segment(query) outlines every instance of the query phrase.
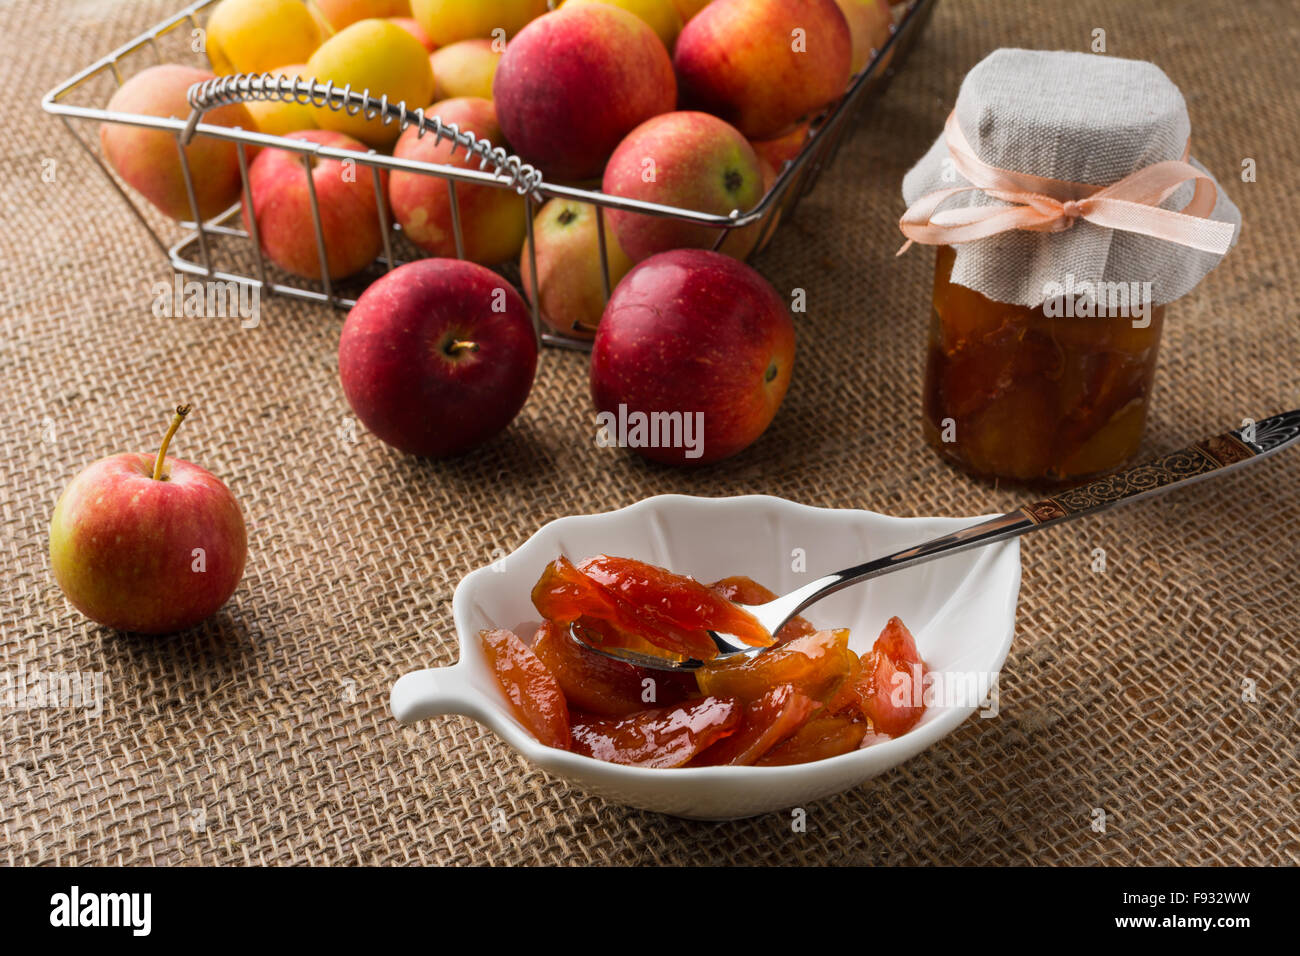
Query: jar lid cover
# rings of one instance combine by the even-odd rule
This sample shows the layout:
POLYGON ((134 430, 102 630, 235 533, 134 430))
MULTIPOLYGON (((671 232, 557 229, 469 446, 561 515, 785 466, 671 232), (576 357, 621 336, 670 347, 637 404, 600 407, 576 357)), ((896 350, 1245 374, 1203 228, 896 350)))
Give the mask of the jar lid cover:
MULTIPOLYGON (((1181 92, 1155 64, 1086 53, 999 49, 977 64, 963 80, 954 111, 954 121, 980 161, 995 168, 1102 188, 1161 161, 1184 159, 1212 181, 1217 194, 1207 219, 1232 224, 1234 245, 1241 221, 1240 212, 1201 164, 1187 156, 1191 125, 1181 92)), ((957 245, 951 280, 997 301, 1035 307, 1062 288, 1101 289, 1100 283, 1125 283, 1154 305, 1170 302, 1189 292, 1218 262, 1222 255, 1136 232, 1102 226, 1081 218, 1059 231, 1012 230, 957 245)), ((971 184, 954 167, 946 137, 941 135, 903 180, 903 196, 909 205, 934 192, 971 184)), ((1010 204, 973 188, 945 199, 942 210, 1010 204)), ((1196 185, 1189 180, 1160 203, 1160 209, 1181 210, 1192 201, 1196 185)))

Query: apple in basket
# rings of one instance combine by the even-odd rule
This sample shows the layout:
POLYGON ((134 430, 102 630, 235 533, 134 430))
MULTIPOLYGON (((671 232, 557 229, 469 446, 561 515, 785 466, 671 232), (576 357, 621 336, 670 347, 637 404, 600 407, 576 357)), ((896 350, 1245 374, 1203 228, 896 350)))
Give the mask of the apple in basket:
MULTIPOLYGON (((556 332, 579 338, 593 337, 606 305, 599 246, 596 206, 557 196, 543 205, 534 220, 533 236, 536 244, 537 288, 542 319, 556 332)), ((606 228, 606 253, 611 291, 618 284, 633 264, 621 247, 612 229, 606 228)), ((533 295, 532 259, 527 241, 520 259, 521 285, 531 302, 533 295)))
POLYGON ((879 50, 889 40, 893 19, 888 0, 836 0, 849 25, 852 45, 851 70, 855 75, 866 66, 873 50, 879 50))
POLYGON ((80 472, 65 489, 54 509, 49 532, 50 565, 57 583, 74 606, 93 621, 123 631, 157 635, 191 627, 213 614, 229 599, 241 579, 247 555, 246 529, 239 505, 226 485, 207 470, 188 462, 166 456, 168 445, 190 406, 180 406, 157 454, 127 453, 101 459, 80 472))
MULTIPOLYGON (((315 115, 312 107, 297 102, 276 99, 272 100, 253 100, 244 104, 255 121, 257 131, 271 135, 285 135, 299 131, 316 128, 315 115)), ((310 79, 306 64, 291 64, 268 71, 274 75, 292 80, 299 78, 310 79)))
MULTIPOLYGON (((101 145, 107 161, 125 182, 166 215, 179 220, 193 219, 175 133, 106 122, 100 130, 101 145)), ((186 119, 192 113, 185 94, 192 84, 215 78, 210 72, 173 64, 163 64, 146 68, 128 79, 110 98, 107 109, 156 117, 186 119)), ((242 187, 236 143, 199 135, 185 149, 201 219, 212 218, 238 201, 242 187)), ((205 113, 203 123, 255 130, 253 117, 242 104, 231 104, 205 113)))
MULTIPOLYGON (((411 33, 389 20, 363 19, 344 28, 324 42, 307 61, 308 74, 321 82, 332 81, 337 88, 350 84, 354 92, 368 91, 375 100, 385 96, 390 104, 404 103, 412 109, 425 106, 431 101, 434 85, 428 50, 411 33)), ((398 137, 401 128, 396 122, 386 123, 379 117, 367 119, 363 111, 351 115, 348 111, 314 107, 318 127, 347 134, 377 149, 390 149, 398 137)))
POLYGON ((221 74, 248 72, 261 73, 287 64, 304 62, 329 34, 307 5, 298 0, 221 0, 212 10, 206 25, 207 37, 206 50, 215 70, 221 74))
POLYGON ((781 296, 755 270, 719 252, 685 248, 655 255, 633 268, 615 290, 598 327, 591 359, 590 388, 606 441, 614 440, 653 460, 674 464, 703 464, 732 456, 754 442, 770 425, 788 389, 794 360, 795 340, 790 312, 781 296))
POLYGON ((782 170, 787 162, 796 159, 803 148, 810 134, 810 123, 804 121, 780 136, 766 140, 754 140, 750 143, 760 158, 771 164, 778 173, 782 170))
POLYGON ((547 12, 548 0, 411 0, 412 14, 437 46, 442 47, 465 39, 495 37, 494 31, 502 30, 506 38, 512 37, 531 21, 547 12))
MULTIPOLYGON (((309 173, 302 154, 275 148, 263 150, 249 168, 249 186, 262 249, 272 262, 296 276, 320 280, 322 273, 311 203, 310 175, 317 199, 330 276, 334 281, 355 274, 370 264, 383 250, 383 235, 373 177, 379 174, 382 186, 385 174, 366 165, 330 158, 311 157, 309 173)), ((324 130, 305 130, 287 136, 339 149, 365 151, 365 145, 343 134, 324 130)), ((247 201, 242 209, 245 228, 251 231, 247 201)))
POLYGON ((381 440, 409 454, 439 458, 458 454, 483 443, 507 427, 525 403, 535 375, 538 355, 537 341, 527 306, 505 279, 485 267, 455 259, 424 259, 402 265, 371 285, 358 300, 345 321, 338 350, 339 373, 345 396, 357 418, 381 440))
POLYGON ((777 135, 844 94, 851 74, 852 44, 849 26, 835 0, 715 0, 688 22, 677 42, 674 57, 683 108, 702 110, 722 117, 751 139, 766 139, 777 135))
POLYGON ((313 0, 314 7, 334 31, 338 31, 360 20, 374 18, 407 17, 411 16, 411 7, 410 0, 313 0))
MULTIPOLYGON (((514 189, 460 182, 455 186, 466 259, 489 265, 517 257, 526 235, 525 200, 514 189)), ((451 258, 457 255, 454 235, 449 180, 416 172, 394 171, 389 176, 389 199, 396 219, 407 238, 431 255, 451 258)), ((491 100, 465 97, 436 103, 426 109, 426 114, 495 144, 504 143, 491 100)), ((477 170, 482 160, 448 139, 437 140, 434 134, 409 127, 400 137, 394 151, 395 157, 477 170)))
MULTIPOLYGON (((629 134, 616 149, 604 172, 603 191, 614 196, 671 205, 724 216, 735 210, 747 211, 759 202, 765 192, 763 171, 754 149, 739 131, 719 118, 702 112, 683 111, 664 114, 646 121, 629 134)), ((611 209, 607 216, 623 248, 635 262, 674 248, 711 248, 718 240, 720 230, 669 218, 611 209)), ((744 247, 726 249, 741 258, 749 252, 758 236, 754 233, 744 247)))
POLYGON ((430 60, 435 80, 434 100, 443 100, 461 97, 478 97, 490 100, 496 70, 503 54, 504 46, 499 49, 494 41, 483 38, 460 41, 441 48, 431 54, 430 60))
POLYGON ((628 133, 647 119, 674 109, 677 90, 671 61, 661 41, 644 21, 620 8, 602 5, 562 7, 530 23, 509 43, 494 78, 494 98, 504 136, 525 160, 537 166, 548 178, 571 181, 599 177, 610 154, 628 133))

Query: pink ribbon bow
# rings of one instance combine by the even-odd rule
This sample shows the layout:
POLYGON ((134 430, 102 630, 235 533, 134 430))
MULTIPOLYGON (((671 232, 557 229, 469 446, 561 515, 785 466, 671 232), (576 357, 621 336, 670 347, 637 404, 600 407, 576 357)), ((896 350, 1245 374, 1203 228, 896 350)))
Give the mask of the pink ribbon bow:
POLYGON ((1079 218, 1103 227, 1146 235, 1221 255, 1231 247, 1234 225, 1209 219, 1218 194, 1213 179, 1184 160, 1159 162, 1141 169, 1106 187, 1069 182, 998 168, 980 160, 961 131, 954 113, 950 113, 945 124, 945 138, 955 169, 970 185, 938 190, 919 198, 900 219, 899 225, 907 240, 897 255, 904 253, 914 241, 929 245, 965 243, 1012 230, 1059 232, 1071 228, 1079 218), (938 207, 949 197, 977 190, 1011 205, 970 207, 938 211, 938 207), (1161 209, 1160 204, 1189 179, 1197 182, 1193 198, 1181 211, 1161 209))

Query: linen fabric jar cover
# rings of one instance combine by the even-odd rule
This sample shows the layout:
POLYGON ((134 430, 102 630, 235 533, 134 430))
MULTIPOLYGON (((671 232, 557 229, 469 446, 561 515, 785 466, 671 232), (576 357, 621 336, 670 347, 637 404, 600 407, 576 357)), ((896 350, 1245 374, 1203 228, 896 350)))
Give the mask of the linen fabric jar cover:
POLYGON ((954 246, 956 254, 950 280, 1000 302, 1036 308, 1068 278, 1077 290, 1084 283, 1150 283, 1150 304, 1162 305, 1184 296, 1213 268, 1238 236, 1241 214, 1206 169, 1189 156, 1190 121, 1181 92, 1155 64, 1085 53, 998 49, 977 64, 964 79, 947 129, 903 179, 903 195, 910 208, 899 224, 909 240, 954 246), (1088 197, 1104 198, 1094 187, 1108 187, 1136 174, 1157 185, 1156 200, 1166 187, 1173 190, 1162 201, 1134 200, 1142 185, 1131 181, 1118 202, 1088 202, 1088 197), (1004 173, 1028 175, 1010 196, 1004 173), (1134 227, 1181 237, 1182 242, 1133 231, 1134 227), (1169 161, 1191 163, 1178 186, 1179 173, 1169 161), (1185 216, 1162 214, 1159 210, 1182 211, 1196 200, 1185 216), (1034 181, 1040 177, 1061 182, 1044 184, 1034 181), (989 234, 969 242, 972 232, 989 234))

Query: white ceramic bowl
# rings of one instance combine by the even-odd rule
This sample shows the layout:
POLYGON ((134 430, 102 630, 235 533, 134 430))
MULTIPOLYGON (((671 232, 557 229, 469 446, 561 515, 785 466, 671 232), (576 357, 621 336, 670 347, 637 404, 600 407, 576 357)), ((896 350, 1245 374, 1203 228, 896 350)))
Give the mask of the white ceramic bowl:
MULTIPOLYGON (((419 670, 402 676, 391 689, 392 713, 405 724, 450 712, 466 715, 486 725, 534 764, 575 785, 622 804, 689 818, 732 819, 795 806, 851 788, 917 754, 959 726, 978 707, 978 700, 935 704, 909 733, 835 758, 796 766, 651 769, 621 766, 541 745, 513 716, 488 666, 477 635, 485 627, 508 627, 529 641, 539 619, 529 593, 545 566, 561 553, 576 561, 600 553, 641 559, 707 581, 743 573, 781 594, 816 577, 972 524, 981 518, 896 518, 865 511, 815 508, 768 496, 709 498, 670 495, 654 497, 611 513, 561 518, 546 525, 502 561, 469 574, 454 591, 453 610, 461 658, 451 667, 419 670), (801 552, 807 571, 794 571, 801 552)), ((922 657, 950 688, 957 676, 997 674, 1012 641, 1020 575, 1018 539, 947 557, 843 590, 808 609, 804 615, 820 627, 850 627, 854 651, 869 649, 889 616, 899 615, 915 636, 922 657)))

